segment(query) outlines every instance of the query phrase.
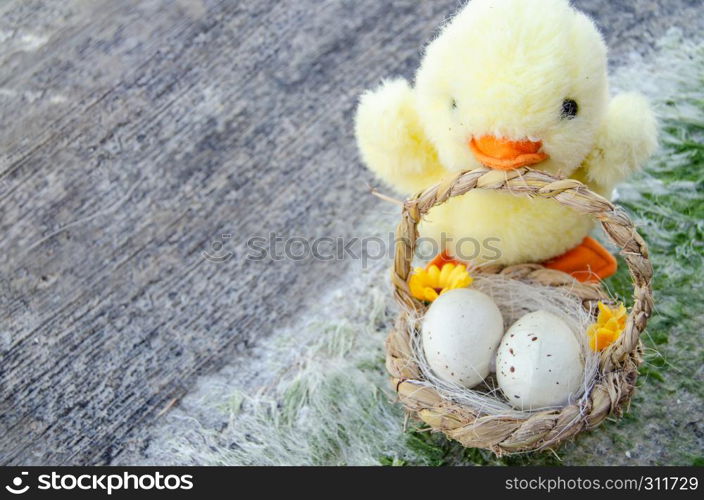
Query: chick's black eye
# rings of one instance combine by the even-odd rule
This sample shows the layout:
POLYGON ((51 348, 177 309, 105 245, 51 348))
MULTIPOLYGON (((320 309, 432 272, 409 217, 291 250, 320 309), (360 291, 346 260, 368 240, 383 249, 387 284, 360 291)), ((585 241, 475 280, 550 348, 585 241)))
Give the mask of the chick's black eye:
POLYGON ((451 107, 452 109, 456 109, 457 108, 457 104, 455 99, 451 99, 451 107))
POLYGON ((565 99, 562 104, 561 115, 561 119, 573 119, 577 115, 578 109, 578 105, 576 101, 572 99, 565 99))

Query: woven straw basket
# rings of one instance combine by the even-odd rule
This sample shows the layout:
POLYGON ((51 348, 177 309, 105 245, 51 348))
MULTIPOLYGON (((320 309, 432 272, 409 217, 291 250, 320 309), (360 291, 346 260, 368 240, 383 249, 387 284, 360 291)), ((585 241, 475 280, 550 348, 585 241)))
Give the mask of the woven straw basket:
MULTIPOLYGON (((625 213, 575 180, 557 178, 542 172, 525 168, 504 172, 482 168, 462 173, 407 200, 402 211, 402 219, 397 229, 394 268, 392 276, 395 295, 402 311, 386 342, 386 366, 400 401, 411 414, 465 446, 488 449, 499 455, 552 448, 583 431, 594 428, 610 415, 620 415, 632 396, 641 360, 642 347, 639 338, 652 311, 651 266, 646 245, 625 213), (431 208, 474 189, 489 189, 508 192, 518 196, 550 198, 583 214, 587 214, 599 221, 609 239, 621 249, 620 253, 627 263, 634 285, 634 301, 625 330, 617 341, 600 353, 598 374, 590 393, 579 402, 556 410, 533 412, 524 418, 488 415, 444 398, 433 388, 421 383, 422 375, 412 353, 412 346, 411 319, 422 315, 427 307, 411 295, 408 284, 418 231, 417 224, 431 208)), ((612 302, 598 284, 580 283, 567 274, 535 264, 523 264, 506 267, 481 268, 473 272, 492 273, 545 286, 562 287, 582 300, 584 307, 591 308, 600 300, 612 302)))

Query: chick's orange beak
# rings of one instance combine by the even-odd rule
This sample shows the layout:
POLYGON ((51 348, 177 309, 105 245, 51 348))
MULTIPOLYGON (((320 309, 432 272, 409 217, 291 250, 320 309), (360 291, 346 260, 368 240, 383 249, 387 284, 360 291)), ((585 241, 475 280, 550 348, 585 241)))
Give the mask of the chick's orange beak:
POLYGON ((539 151, 542 146, 542 141, 512 141, 488 135, 471 138, 469 145, 471 150, 480 163, 491 168, 501 170, 511 170, 520 167, 532 165, 540 162, 550 157, 546 154, 539 151))

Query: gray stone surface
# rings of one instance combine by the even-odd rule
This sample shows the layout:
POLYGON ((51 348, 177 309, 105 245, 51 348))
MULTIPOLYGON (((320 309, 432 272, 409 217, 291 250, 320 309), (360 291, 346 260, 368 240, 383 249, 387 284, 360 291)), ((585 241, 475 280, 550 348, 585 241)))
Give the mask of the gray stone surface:
MULTIPOLYGON (((146 446, 144 428, 188 389, 195 378, 247 353, 253 343, 288 321, 348 264, 314 261, 247 262, 244 243, 249 237, 274 232, 282 236, 358 236, 354 228, 366 211, 390 208, 366 193, 370 178, 357 159, 351 125, 356 95, 386 75, 413 75, 422 45, 458 3, 372 0, 200 2, 185 0, 28 2, 13 0, 0 5, 0 418, 0 464, 111 464, 128 448, 146 446), (203 251, 222 258, 220 263, 204 258, 203 251)), ((610 44, 615 64, 633 50, 644 52, 672 24, 694 33, 701 18, 700 2, 654 0, 626 1, 585 0, 574 3, 596 17, 610 44)))

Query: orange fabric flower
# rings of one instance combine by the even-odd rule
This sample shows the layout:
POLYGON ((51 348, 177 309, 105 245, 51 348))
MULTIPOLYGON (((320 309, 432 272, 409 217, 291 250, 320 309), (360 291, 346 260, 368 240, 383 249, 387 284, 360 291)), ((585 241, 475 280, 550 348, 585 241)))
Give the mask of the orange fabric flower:
POLYGON ((598 304, 599 312, 596 323, 592 324, 587 330, 590 347, 595 351, 601 351, 617 340, 625 329, 627 318, 627 311, 624 305, 620 303, 617 308, 611 308, 599 301, 598 304))
POLYGON ((472 283, 473 279, 469 274, 465 265, 461 264, 445 263, 441 269, 435 264, 431 264, 425 269, 419 267, 415 269, 409 280, 409 287, 413 296, 420 300, 431 302, 441 295, 449 290, 466 287, 472 283))

